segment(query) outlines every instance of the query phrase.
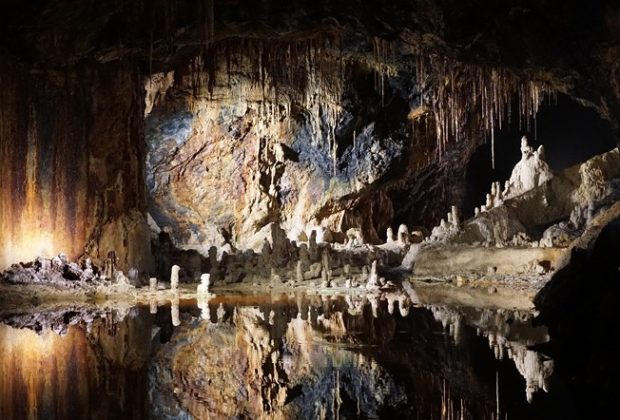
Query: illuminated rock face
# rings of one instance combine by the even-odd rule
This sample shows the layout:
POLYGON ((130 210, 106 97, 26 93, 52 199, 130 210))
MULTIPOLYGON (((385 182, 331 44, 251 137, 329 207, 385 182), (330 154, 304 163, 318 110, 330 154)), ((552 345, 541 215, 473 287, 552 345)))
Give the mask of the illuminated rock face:
POLYGON ((63 252, 73 259, 87 251, 99 263, 111 249, 116 251, 120 265, 126 268, 133 265, 143 269, 148 266, 149 243, 143 210, 144 198, 142 174, 141 119, 142 99, 137 94, 140 89, 138 76, 127 66, 108 66, 96 71, 86 68, 72 68, 63 73, 25 75, 20 68, 0 67, 0 82, 3 87, 0 118, 0 242, 0 269, 18 261, 30 261, 39 256, 51 257, 63 252))
MULTIPOLYGON (((340 233, 350 228, 362 228, 369 242, 378 244, 393 216, 392 203, 385 193, 370 194, 369 186, 395 167, 407 141, 407 105, 401 98, 390 125, 398 131, 389 133, 369 116, 359 123, 352 122, 361 104, 343 105, 342 87, 312 80, 303 72, 296 77, 307 77, 311 93, 322 92, 320 102, 325 109, 339 108, 332 113, 296 94, 290 84, 282 84, 282 96, 263 99, 260 89, 253 85, 250 69, 245 69, 228 81, 225 68, 220 67, 212 101, 204 86, 197 97, 186 96, 192 80, 179 74, 166 96, 146 118, 147 163, 147 185, 150 195, 149 211, 159 227, 169 232, 176 244, 183 248, 197 249, 205 256, 211 246, 219 247, 228 242, 241 249, 250 248, 260 252, 260 231, 271 223, 280 223, 290 239, 297 240, 301 232, 309 236, 312 228, 319 227, 340 233), (342 145, 335 140, 334 130, 348 132, 338 140, 342 145)), ((386 116, 380 116, 382 124, 388 124, 386 116)), ((366 68, 368 78, 375 73, 366 68)), ((377 98, 363 100, 377 102, 377 98)))

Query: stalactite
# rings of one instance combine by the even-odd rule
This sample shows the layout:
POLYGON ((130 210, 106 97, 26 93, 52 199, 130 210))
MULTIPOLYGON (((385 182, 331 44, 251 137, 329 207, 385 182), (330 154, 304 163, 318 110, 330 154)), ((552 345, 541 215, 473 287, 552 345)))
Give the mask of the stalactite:
POLYGON ((512 122, 513 115, 511 102, 513 97, 517 96, 519 125, 525 124, 529 131, 530 120, 534 119, 545 96, 549 95, 552 91, 546 83, 531 81, 523 81, 513 73, 505 69, 467 64, 434 56, 419 55, 416 60, 416 82, 431 97, 427 99, 422 93, 421 104, 429 103, 435 118, 435 129, 437 137, 437 156, 440 157, 446 150, 451 138, 457 141, 463 137, 464 122, 472 119, 473 111, 479 109, 482 120, 480 126, 486 138, 491 138, 492 148, 492 165, 495 166, 495 131, 512 122))
POLYGON ((380 93, 382 106, 385 106, 385 81, 396 74, 395 65, 388 60, 388 55, 393 55, 395 48, 394 43, 374 36, 371 41, 373 49, 373 60, 370 64, 374 71, 375 90, 380 93))

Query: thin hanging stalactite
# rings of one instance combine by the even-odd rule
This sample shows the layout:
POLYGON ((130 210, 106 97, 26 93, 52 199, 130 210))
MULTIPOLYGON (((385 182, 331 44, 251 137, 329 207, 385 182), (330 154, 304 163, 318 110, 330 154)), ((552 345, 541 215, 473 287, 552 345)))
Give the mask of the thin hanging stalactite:
POLYGON ((553 91, 547 84, 530 80, 523 81, 513 73, 505 69, 466 64, 433 55, 419 55, 416 59, 416 83, 431 97, 427 100, 423 92, 421 96, 421 105, 429 104, 435 119, 435 128, 437 139, 437 157, 440 158, 446 151, 451 138, 458 142, 463 135, 464 121, 473 120, 472 110, 479 109, 482 121, 473 124, 480 127, 485 137, 491 139, 491 165, 495 169, 495 131, 512 122, 513 115, 511 102, 513 97, 517 96, 519 126, 525 125, 528 131, 532 119, 536 125, 535 117, 545 96, 549 96, 553 91))

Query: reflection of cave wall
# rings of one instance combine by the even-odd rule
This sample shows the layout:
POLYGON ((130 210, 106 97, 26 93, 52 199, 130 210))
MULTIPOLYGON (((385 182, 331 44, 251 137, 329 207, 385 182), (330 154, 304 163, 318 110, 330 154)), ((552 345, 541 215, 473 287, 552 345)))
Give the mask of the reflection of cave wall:
POLYGON ((11 263, 31 260, 40 255, 50 257, 64 251, 73 259, 88 250, 93 258, 100 261, 110 251, 115 250, 123 267, 134 264, 142 268, 148 267, 148 236, 144 235, 142 210, 144 203, 141 157, 143 153, 140 143, 142 102, 139 92, 139 77, 128 65, 112 65, 96 70, 83 66, 52 72, 27 74, 23 68, 0 67, 0 77, 3 93, 0 99, 0 209, 0 268, 11 263))
POLYGON ((499 131, 495 138, 495 170, 491 166, 491 146, 488 142, 476 149, 467 165, 466 176, 467 191, 464 203, 464 213, 472 216, 474 207, 484 204, 486 195, 490 190, 491 182, 499 181, 503 184, 510 176, 512 170, 521 157, 520 140, 523 135, 527 135, 531 146, 536 148, 540 145, 544 146, 546 159, 552 170, 559 171, 571 166, 585 161, 593 156, 609 151, 617 145, 609 121, 603 120, 595 110, 581 105, 565 95, 559 95, 556 102, 552 97, 544 101, 544 105, 537 115, 536 122, 531 121, 529 131, 524 123, 520 128, 518 120, 499 131))
MULTIPOLYGON (((396 308, 391 315, 385 301, 378 303, 376 317, 369 303, 363 298, 353 298, 348 305, 343 298, 323 299, 299 295, 294 298, 263 303, 253 308, 210 302, 203 309, 201 322, 191 318, 175 329, 170 341, 157 348, 150 370, 151 392, 153 400, 151 415, 155 417, 177 417, 189 414, 200 418, 236 416, 242 413, 253 418, 320 418, 322 412, 325 418, 378 418, 400 416, 406 418, 439 418, 442 409, 463 410, 475 418, 488 418, 495 409, 495 389, 491 385, 495 377, 495 365, 485 343, 463 326, 462 338, 465 345, 454 346, 430 311, 417 309, 403 317, 396 308)), ((523 398, 513 404, 518 406, 526 402, 522 387, 523 398)))
POLYGON ((115 311, 107 312, 107 319, 97 318, 93 321, 93 312, 88 313, 88 332, 85 325, 66 325, 71 318, 80 315, 79 311, 62 311, 58 314, 48 313, 37 313, 32 325, 16 327, 0 324, 0 373, 0 417, 5 419, 44 418, 127 418, 140 419, 147 418, 144 413, 148 404, 147 379, 147 360, 150 354, 151 326, 151 317, 139 316, 135 308, 130 315, 123 320, 115 319, 115 311), (47 316, 58 316, 54 326, 60 326, 64 331, 62 336, 55 331, 41 327, 47 316))

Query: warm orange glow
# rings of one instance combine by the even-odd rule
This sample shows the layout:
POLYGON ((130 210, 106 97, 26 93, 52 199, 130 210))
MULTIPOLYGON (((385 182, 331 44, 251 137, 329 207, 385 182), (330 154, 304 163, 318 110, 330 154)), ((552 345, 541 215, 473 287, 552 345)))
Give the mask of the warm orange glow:
POLYGON ((88 387, 86 383, 87 373, 95 362, 94 354, 88 345, 86 338, 80 331, 70 328, 67 335, 62 337, 51 331, 38 336, 34 331, 16 329, 0 324, 0 367, 2 374, 0 378, 0 418, 39 418, 53 414, 58 418, 68 418, 75 407, 84 408, 88 406, 88 387))
POLYGON ((15 239, 8 241, 8 246, 4 249, 0 258, 0 267, 7 266, 13 263, 31 261, 40 256, 50 258, 58 254, 62 248, 55 245, 52 236, 43 232, 30 231, 32 232, 27 232, 15 239))
POLYGON ((84 243, 84 230, 76 226, 76 222, 85 218, 85 203, 81 198, 83 191, 69 183, 71 179, 64 171, 71 167, 69 163, 63 163, 55 175, 50 178, 49 169, 41 166, 41 161, 47 161, 47 156, 41 156, 42 151, 35 135, 37 129, 35 113, 31 111, 30 119, 32 124, 27 134, 25 148, 21 153, 8 149, 0 150, 1 161, 15 161, 23 164, 10 167, 0 168, 1 181, 0 190, 0 271, 13 263, 33 261, 37 256, 52 257, 62 252, 73 258, 81 254, 84 243))

